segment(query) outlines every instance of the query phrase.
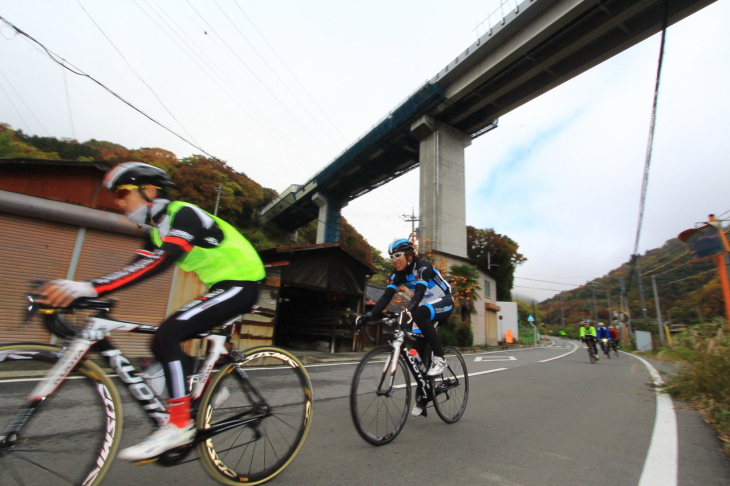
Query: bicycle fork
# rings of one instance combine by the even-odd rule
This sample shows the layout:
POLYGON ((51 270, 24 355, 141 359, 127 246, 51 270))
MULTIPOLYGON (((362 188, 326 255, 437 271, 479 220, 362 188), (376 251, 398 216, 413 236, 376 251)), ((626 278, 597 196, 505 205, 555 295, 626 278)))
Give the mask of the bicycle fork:
POLYGON ((0 452, 15 444, 22 429, 29 421, 34 413, 44 402, 48 395, 52 394, 74 368, 83 357, 94 342, 84 339, 79 339, 72 343, 69 348, 57 354, 58 360, 49 373, 33 390, 27 398, 27 404, 19 410, 0 435, 0 452))

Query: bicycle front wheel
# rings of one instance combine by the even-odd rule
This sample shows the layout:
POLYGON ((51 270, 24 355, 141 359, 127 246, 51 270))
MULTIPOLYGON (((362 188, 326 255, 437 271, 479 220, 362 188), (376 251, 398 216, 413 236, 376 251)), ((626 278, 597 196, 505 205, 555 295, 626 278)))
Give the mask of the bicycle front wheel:
POLYGON ((240 358, 222 368, 208 386, 201 400, 196 421, 196 429, 201 430, 230 421, 233 426, 198 444, 198 453, 207 472, 216 480, 226 485, 257 485, 274 478, 289 465, 304 444, 312 422, 313 408, 312 385, 307 371, 298 359, 290 353, 275 347, 259 347, 248 351, 240 358), (262 417, 245 425, 235 425, 235 421, 258 416, 262 417))
POLYGON ((351 415, 356 429, 363 439, 373 445, 379 446, 389 443, 400 433, 409 415, 412 394, 409 371, 403 359, 398 357, 399 361, 394 374, 391 375, 391 366, 394 357, 392 348, 388 346, 380 346, 367 353, 356 369, 351 387, 350 400, 351 415), (393 380, 391 389, 391 376, 393 380))
POLYGON ((443 351, 446 362, 446 367, 441 375, 432 378, 432 389, 434 393, 434 408, 441 419, 447 423, 455 423, 462 417, 467 405, 469 386, 468 374, 464 360, 459 351, 452 347, 446 346, 443 351))
POLYGON ((99 366, 88 360, 82 360, 48 397, 44 399, 32 412, 28 421, 16 434, 8 432, 29 409, 28 397, 36 386, 46 377, 62 355, 62 349, 51 345, 0 345, 0 437, 0 453, 0 483, 4 486, 22 486, 32 484, 60 484, 95 486, 99 484, 110 467, 121 439, 122 423, 122 403, 114 384, 99 366))

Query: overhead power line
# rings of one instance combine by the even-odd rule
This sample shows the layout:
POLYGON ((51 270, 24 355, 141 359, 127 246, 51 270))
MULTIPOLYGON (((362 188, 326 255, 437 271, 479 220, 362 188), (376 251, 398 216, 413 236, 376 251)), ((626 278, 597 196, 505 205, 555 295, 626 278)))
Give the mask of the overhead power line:
POLYGON ((88 79, 102 88, 128 106, 142 115, 146 118, 193 147, 212 158, 219 160, 196 144, 190 141, 173 130, 155 119, 142 110, 138 108, 118 94, 96 79, 68 62, 63 57, 59 56, 48 49, 41 43, 28 34, 21 30, 1 16, 0 19, 9 27, 14 30, 19 34, 40 47, 47 55, 52 60, 65 69, 77 75, 88 79))
MULTIPOLYGON (((233 55, 260 84, 281 106, 298 125, 318 144, 329 154, 333 155, 329 149, 323 145, 319 138, 312 133, 299 118, 294 115, 291 111, 271 89, 259 77, 228 43, 219 35, 218 36, 224 44, 231 52, 233 55)), ((187 2, 203 21, 203 22, 209 26, 211 33, 215 33, 217 34, 211 25, 188 0, 186 0, 187 2)))
POLYGON ((263 40, 286 69, 296 81, 309 98, 320 111, 325 118, 326 118, 339 134, 346 143, 348 141, 339 129, 337 125, 328 117, 326 113, 307 90, 297 77, 291 70, 275 49, 271 45, 261 31, 259 30, 251 19, 240 6, 237 0, 233 1, 239 9, 257 32, 263 40))
MULTIPOLYGON (((50 134, 43 125, 32 110, 26 103, 18 91, 14 87, 8 78, 0 71, 0 75, 7 83, 10 87, 15 93, 18 98, 28 110, 35 120, 40 126, 46 135, 50 136, 50 134)), ((18 111, 11 99, 10 101, 14 108, 18 111)), ((18 113, 22 120, 22 115, 18 112, 18 113)))
POLYGON ((80 7, 110 44, 121 57, 135 76, 147 87, 165 110, 178 124, 193 141, 198 144, 194 137, 168 108, 149 84, 139 75, 126 58, 106 34, 101 27, 84 7, 79 0, 76 0, 80 7))
POLYGON ((514 285, 513 287, 519 288, 523 288, 541 290, 551 291, 562 292, 566 290, 564 289, 551 289, 539 288, 524 286, 514 285))
POLYGON ((235 23, 223 9, 216 0, 212 0, 215 4, 236 30, 247 43, 254 51, 284 87, 294 98, 297 102, 317 125, 336 146, 340 144, 330 136, 328 132, 319 122, 299 99, 299 97, 292 91, 255 47, 248 39, 235 23))
POLYGON ((686 277, 672 281, 666 283, 666 285, 674 283, 692 278, 701 275, 716 271, 717 270, 716 268, 712 268, 712 269, 705 271, 701 272, 697 274, 686 277))
POLYGON ((653 272, 670 264, 690 254, 689 250, 687 252, 681 255, 676 258, 658 266, 641 274, 640 276, 643 276, 653 272))
MULTIPOLYGON (((181 41, 187 46, 187 50, 180 45, 137 1, 133 0, 135 4, 170 40, 178 48, 219 88, 257 125, 281 148, 296 161, 305 167, 307 171, 316 169, 315 164, 310 161, 293 145, 289 144, 288 140, 266 116, 258 111, 253 102, 240 90, 236 86, 215 63, 198 47, 205 59, 192 48, 167 22, 161 15, 144 0, 149 9, 156 14, 181 41), (235 92, 247 106, 243 106, 236 97, 215 79, 213 75, 220 77, 224 83, 228 82, 235 92), (205 67, 201 66, 191 53, 198 57, 205 67), (221 73, 219 75, 216 69, 221 73)), ((167 15, 170 19, 185 36, 194 44, 193 40, 167 15)))
POLYGON ((2 85, 0 83, 0 87, 6 96, 11 105, 18 115, 23 123, 26 127, 29 127, 29 125, 23 117, 10 96, 2 85))
POLYGON ((635 245, 633 254, 636 255, 638 251, 646 197, 648 185, 649 172, 653 147, 653 141, 655 130, 658 99, 665 44, 669 13, 669 0, 665 0, 660 50, 655 86, 653 105, 645 161, 640 202, 639 217, 635 245))
MULTIPOLYGON (((52 52, 41 43, 25 32, 20 29, 0 15, 0 20, 17 33, 42 49, 50 59, 58 64, 63 68, 73 73, 80 76, 87 78, 105 90, 143 116, 198 150, 218 163, 225 164, 224 162, 155 119, 123 98, 107 87, 102 83, 69 62, 62 57, 52 52)), ((262 190, 275 197, 279 197, 276 193, 262 186, 262 190)), ((330 226, 327 222, 314 218, 318 222, 330 226)), ((243 174, 238 174, 255 183, 256 182, 243 174)), ((291 206, 293 205, 282 200, 280 201, 291 206)), ((304 212, 303 210, 294 206, 295 209, 304 212)))
MULTIPOLYGON (((520 279, 526 280, 535 281, 546 283, 560 284, 561 285, 575 286, 577 287, 583 285, 581 284, 564 283, 560 282, 550 281, 541 280, 515 276, 515 278, 520 279)), ((563 290, 567 290, 569 289, 565 289, 563 290)))

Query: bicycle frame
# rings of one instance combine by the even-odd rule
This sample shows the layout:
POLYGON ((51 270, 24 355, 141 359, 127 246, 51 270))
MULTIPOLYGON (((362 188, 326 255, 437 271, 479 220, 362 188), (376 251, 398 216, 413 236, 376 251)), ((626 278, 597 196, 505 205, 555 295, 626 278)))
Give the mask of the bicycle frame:
POLYGON ((401 324, 396 322, 396 328, 394 336, 388 345, 394 350, 385 364, 380 382, 376 394, 381 396, 385 395, 390 396, 393 392, 394 387, 393 385, 400 356, 404 359, 405 363, 411 374, 416 380, 417 385, 417 390, 421 390, 422 394, 416 398, 425 401, 431 401, 438 395, 446 391, 459 385, 458 378, 456 383, 441 384, 436 390, 432 389, 431 382, 424 374, 413 356, 411 356, 403 345, 405 336, 412 340, 419 339, 426 339, 421 335, 416 335, 411 332, 404 331, 401 324), (384 391, 382 388, 387 376, 388 380, 388 388, 384 391))
MULTIPOLYGON (((92 347, 96 346, 108 360, 111 367, 152 422, 160 428, 169 422, 169 415, 161 401, 147 383, 141 373, 107 338, 112 331, 154 334, 158 327, 108 318, 105 311, 100 311, 99 316, 89 318, 84 329, 65 346, 61 347, 57 354, 59 359, 48 373, 28 396, 26 406, 20 409, 0 436, 0 445, 12 442, 35 412, 69 375, 92 347)), ((256 406, 254 410, 246 410, 198 432, 192 446, 226 430, 259 421, 271 415, 267 402, 248 379, 247 374, 237 365, 236 372, 242 377, 243 391, 256 406)), ((223 355, 229 354, 224 345, 230 340, 230 334, 199 334, 194 337, 205 339, 210 342, 207 356, 201 368, 188 378, 188 388, 191 392, 192 416, 196 415, 198 403, 209 380, 216 362, 223 355)), ((97 390, 107 406, 108 428, 113 430, 116 425, 116 414, 109 390, 100 384, 97 390)), ((224 325, 223 330, 234 324, 238 316, 224 325)), ((240 354, 234 350, 232 359, 240 358, 240 354)), ((101 457, 102 464, 107 458, 101 457)))

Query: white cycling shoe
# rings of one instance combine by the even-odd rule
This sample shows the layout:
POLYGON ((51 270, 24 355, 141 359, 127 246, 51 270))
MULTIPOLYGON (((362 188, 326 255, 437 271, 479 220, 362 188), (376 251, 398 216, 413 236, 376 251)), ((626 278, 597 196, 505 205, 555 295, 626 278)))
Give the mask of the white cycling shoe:
POLYGON ((444 357, 433 356, 431 366, 427 373, 428 376, 436 376, 441 375, 446 366, 446 363, 444 357))
POLYGON ((140 444, 122 450, 118 455, 118 458, 129 461, 139 461, 153 458, 158 456, 171 449, 188 444, 194 439, 195 433, 195 428, 193 423, 187 427, 181 428, 171 424, 168 424, 155 432, 140 444))

